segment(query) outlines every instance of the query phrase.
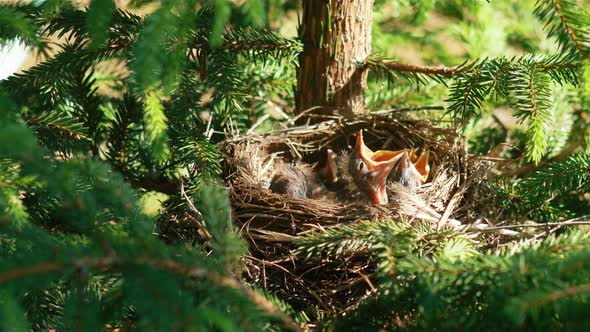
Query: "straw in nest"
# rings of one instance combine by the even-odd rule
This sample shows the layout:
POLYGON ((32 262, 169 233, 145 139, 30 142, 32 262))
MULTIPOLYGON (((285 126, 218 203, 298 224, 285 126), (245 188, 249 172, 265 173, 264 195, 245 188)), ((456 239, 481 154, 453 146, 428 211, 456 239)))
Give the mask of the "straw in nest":
POLYGON ((270 284, 294 305, 306 306, 311 301, 323 309, 332 311, 345 308, 367 292, 372 286, 367 276, 371 274, 370 258, 312 264, 304 262, 294 254, 294 241, 302 235, 340 224, 366 220, 377 220, 385 218, 426 219, 441 226, 456 225, 457 221, 470 218, 469 206, 463 206, 464 196, 470 194, 483 167, 467 155, 464 143, 454 130, 434 127, 427 122, 391 114, 368 116, 349 120, 333 118, 311 126, 302 126, 279 131, 266 135, 236 136, 225 141, 221 149, 224 154, 224 176, 229 187, 235 216, 244 236, 251 242, 252 254, 247 261, 250 280, 264 286, 270 284), (397 150, 411 147, 431 151, 431 180, 426 184, 411 191, 393 183, 387 188, 391 203, 375 207, 367 202, 345 202, 297 198, 273 193, 267 187, 276 165, 296 161, 313 165, 324 157, 327 148, 338 152, 349 150, 356 134, 360 129, 364 130, 366 144, 375 149, 397 150))

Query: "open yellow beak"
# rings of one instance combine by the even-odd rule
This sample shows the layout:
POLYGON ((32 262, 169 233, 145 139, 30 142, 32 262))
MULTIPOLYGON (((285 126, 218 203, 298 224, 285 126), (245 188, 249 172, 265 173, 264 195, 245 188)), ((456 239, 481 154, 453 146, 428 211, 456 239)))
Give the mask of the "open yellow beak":
POLYGON ((370 170, 379 170, 388 167, 393 167, 401 157, 403 154, 408 152, 408 149, 399 150, 395 151, 385 150, 379 150, 374 152, 369 148, 365 145, 363 137, 362 130, 360 130, 357 135, 356 144, 357 157, 361 158, 370 170))
POLYGON ((400 164, 400 171, 402 175, 400 182, 410 184, 416 185, 420 185, 424 184, 427 180, 429 176, 430 171, 429 160, 429 151, 422 152, 418 158, 412 148, 406 157, 403 158, 400 164))
POLYGON ((406 149, 396 151, 380 150, 374 152, 365 145, 362 133, 362 129, 357 133, 356 148, 356 158, 362 160, 367 167, 367 172, 370 176, 365 180, 371 187, 369 194, 373 203, 378 205, 388 203, 388 198, 386 192, 386 179, 393 168, 403 156, 407 156, 408 150, 406 149))
POLYGON ((428 178, 430 171, 430 167, 428 162, 429 160, 429 151, 425 151, 418 157, 416 161, 413 161, 414 166, 416 170, 420 175, 421 184, 424 184, 428 178))

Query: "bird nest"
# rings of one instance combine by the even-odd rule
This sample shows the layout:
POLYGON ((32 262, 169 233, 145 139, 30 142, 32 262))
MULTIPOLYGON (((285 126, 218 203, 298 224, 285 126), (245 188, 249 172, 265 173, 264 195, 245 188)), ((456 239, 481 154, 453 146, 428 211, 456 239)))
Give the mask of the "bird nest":
POLYGON ((319 262, 308 262, 295 254, 295 241, 304 235, 341 224, 370 220, 402 218, 407 221, 422 219, 442 226, 457 225, 459 219, 464 222, 475 217, 470 206, 470 198, 485 167, 466 153, 465 143, 455 130, 436 127, 427 122, 392 113, 383 115, 361 117, 353 120, 331 119, 312 125, 289 128, 266 135, 248 134, 227 139, 221 147, 224 158, 224 177, 230 190, 234 215, 243 235, 251 243, 251 254, 247 259, 247 276, 250 281, 275 292, 296 307, 303 308, 313 304, 319 309, 332 312, 345 310, 374 287, 369 277, 373 270, 370 257, 352 257, 340 261, 326 260, 319 262), (410 190, 394 183, 388 185, 389 204, 376 206, 367 201, 343 202, 334 200, 298 198, 271 192, 268 188, 275 167, 281 163, 299 162, 320 168, 328 148, 336 152, 350 151, 354 143, 356 133, 363 129, 365 142, 371 149, 394 150, 413 148, 430 151, 430 177, 426 184, 410 190))

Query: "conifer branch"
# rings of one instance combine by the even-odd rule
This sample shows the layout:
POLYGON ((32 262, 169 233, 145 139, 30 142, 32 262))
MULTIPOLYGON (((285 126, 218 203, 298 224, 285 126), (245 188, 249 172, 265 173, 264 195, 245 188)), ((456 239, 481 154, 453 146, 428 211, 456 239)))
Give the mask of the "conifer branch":
POLYGON ((523 305, 523 309, 529 309, 539 307, 566 297, 578 296, 582 293, 586 293, 590 292, 590 284, 583 284, 571 287, 567 287, 553 292, 548 294, 542 298, 529 301, 526 301, 523 305))
POLYGON ((37 33, 39 26, 35 21, 35 17, 29 13, 33 10, 33 5, 27 5, 20 3, 13 5, 0 5, 0 44, 4 44, 8 42, 14 42, 16 39, 22 41, 25 45, 38 48, 43 54, 48 45, 47 41, 43 40, 37 33))
POLYGON ((181 180, 176 178, 172 178, 161 176, 154 176, 149 174, 137 177, 137 175, 126 171, 122 171, 122 173, 126 178, 134 187, 142 189, 148 191, 154 191, 162 193, 169 195, 174 195, 179 193, 180 186, 181 180))
MULTIPOLYGON (((539 56, 535 57, 530 55, 515 57, 510 59, 503 57, 492 59, 477 60, 470 62, 465 62, 460 65, 451 67, 445 66, 425 66, 399 63, 399 62, 385 58, 377 54, 373 54, 366 59, 368 68, 374 71, 379 75, 389 78, 395 79, 397 74, 404 78, 408 79, 412 78, 420 83, 425 83, 425 78, 429 78, 442 83, 447 79, 469 77, 475 73, 480 71, 489 72, 484 78, 489 79, 488 75, 493 74, 497 78, 506 73, 513 66, 519 63, 530 63, 537 67, 543 72, 550 74, 553 79, 561 84, 566 83, 577 84, 578 75, 577 71, 581 68, 583 64, 580 58, 574 53, 566 53, 546 56, 539 56)), ((487 81, 482 81, 482 83, 487 83, 487 81)))
MULTIPOLYGON (((470 70, 470 66, 459 65, 454 67, 436 66, 426 66, 420 65, 404 64, 397 62, 389 60, 384 60, 379 64, 385 67, 389 70, 398 72, 402 73, 405 72, 429 75, 437 76, 450 77, 456 76, 464 73, 470 70)), ((376 67, 377 63, 369 60, 369 63, 376 67)))
POLYGON ((560 19, 564 26, 567 31, 568 34, 576 46, 576 47, 581 54, 585 55, 585 53, 581 47, 580 42, 578 36, 574 32, 570 23, 568 19, 562 9, 560 3, 556 0, 552 0, 553 4, 555 7, 555 9, 558 14, 560 19))
MULTIPOLYGON (((281 7, 276 1, 178 0, 155 1, 155 11, 141 16, 119 9, 109 0, 92 0, 88 9, 77 10, 66 1, 39 1, 28 5, 0 6, 0 40, 19 38, 29 47, 44 48, 46 38, 57 39, 57 53, 31 68, 0 83, 0 121, 0 292, 0 330, 14 328, 10 323, 20 319, 23 330, 105 329, 130 323, 135 329, 213 329, 226 330, 301 329, 288 315, 300 318, 307 314, 340 330, 421 329, 496 329, 565 330, 584 323, 589 287, 583 283, 590 270, 589 233, 578 225, 589 225, 586 200, 579 199, 590 190, 590 161, 587 154, 575 154, 584 143, 585 113, 571 110, 585 104, 564 95, 587 80, 583 71, 590 53, 590 16, 572 0, 537 0, 535 13, 562 48, 556 54, 472 59, 455 66, 413 65, 374 55, 358 62, 359 71, 369 69, 394 87, 388 90, 379 82, 368 80, 366 98, 390 98, 405 105, 374 114, 427 110, 444 111, 445 107, 411 105, 438 105, 445 90, 431 83, 448 84, 447 113, 459 121, 444 123, 460 127, 492 107, 509 107, 528 130, 516 131, 506 122, 501 129, 483 127, 481 151, 507 137, 516 146, 526 145, 525 156, 539 164, 525 165, 510 174, 527 177, 473 179, 482 181, 482 195, 475 189, 460 202, 441 194, 434 204, 439 212, 452 210, 470 220, 495 215, 509 225, 459 231, 441 230, 429 222, 394 220, 362 221, 319 227, 310 232, 276 235, 289 241, 258 244, 269 236, 252 235, 252 255, 234 223, 228 193, 213 186, 222 180, 219 144, 227 132, 245 129, 272 130, 275 113, 288 112, 293 104, 291 87, 297 84, 296 62, 303 49, 302 41, 276 33, 269 9, 281 7), (510 242, 497 231, 512 229, 531 236, 521 242, 510 242), (238 278, 244 272, 253 283, 261 282, 270 293, 267 297, 238 278), (492 198, 483 208, 468 204, 479 197, 492 198), (154 219, 171 229, 154 228, 154 219)), ((433 175, 448 174, 449 187, 465 179, 473 165, 458 145, 459 158, 432 150, 433 175)), ((419 21, 431 10, 441 9, 430 1, 410 1, 419 21)), ((480 4, 469 0, 464 7, 450 3, 441 14, 464 15, 480 4)), ((422 135, 406 135, 403 141, 418 149, 431 148, 422 135)), ((508 43, 534 53, 545 48, 533 46, 531 37, 528 46, 508 43)), ((321 17, 324 30, 338 17, 321 17)), ((456 59, 455 55, 443 51, 437 59, 456 59)), ((307 116, 318 110, 312 107, 301 114, 307 116)), ((257 219, 242 228, 260 226, 257 219)), ((243 215, 261 217, 251 210, 243 215)))
POLYGON ((491 87, 486 83, 490 79, 485 71, 479 69, 471 72, 467 75, 458 77, 450 89, 450 93, 447 102, 450 102, 447 112, 461 119, 462 123, 465 123, 470 117, 477 116, 484 100, 489 93, 491 87))
POLYGON ((574 1, 566 0, 537 0, 536 7, 534 12, 540 20, 546 22, 544 27, 549 27, 548 35, 556 37, 563 50, 567 52, 577 51, 582 57, 586 59, 590 58, 590 30, 587 23, 590 18, 590 14, 586 11, 574 1))
MULTIPOLYGON (((244 29, 232 29, 227 31, 223 37, 224 42, 219 47, 226 50, 249 51, 275 51, 276 56, 281 52, 286 51, 290 52, 292 56, 296 55, 302 51, 303 47, 299 40, 292 38, 288 38, 280 35, 275 32, 262 29, 255 29, 248 28, 244 29)), ((190 48, 199 49, 209 48, 208 39, 203 42, 194 44, 190 48)))
POLYGON ((392 219, 380 222, 364 221, 351 225, 343 225, 325 230, 326 231, 316 234, 309 234, 296 241, 299 247, 297 254, 301 255, 305 254, 307 259, 316 258, 322 254, 335 255, 341 255, 355 253, 359 253, 368 250, 377 240, 379 235, 387 231, 398 233, 403 233, 409 231, 392 219))
POLYGON ((294 331, 302 331, 299 325, 295 323, 292 319, 283 313, 264 297, 252 289, 245 286, 234 278, 224 276, 214 271, 201 267, 188 267, 171 260, 165 260, 146 256, 134 258, 126 258, 119 256, 111 256, 101 257, 83 256, 70 259, 70 262, 46 262, 30 265, 22 265, 11 270, 0 271, 0 283, 12 281, 16 279, 30 277, 35 275, 62 271, 73 268, 78 269, 97 269, 104 273, 116 269, 117 266, 136 265, 147 265, 154 268, 188 278, 206 278, 218 286, 231 288, 240 291, 245 295, 264 312, 270 315, 280 318, 284 326, 294 331))
POLYGON ((562 161, 549 164, 543 168, 539 169, 529 177, 525 179, 523 185, 530 190, 530 195, 545 198, 553 194, 557 195, 572 191, 578 191, 581 193, 585 192, 590 186, 590 156, 586 154, 575 154, 562 161))
POLYGON ((420 84, 424 84, 430 79, 440 83, 445 84, 446 79, 462 75, 470 71, 477 63, 477 61, 470 63, 466 62, 458 66, 450 67, 440 66, 436 67, 405 64, 383 57, 377 54, 371 54, 366 60, 366 66, 380 77, 385 77, 391 83, 395 82, 398 78, 402 78, 414 81, 420 84))
POLYGON ((550 116, 549 109, 551 105, 551 92, 549 88, 549 79, 547 75, 542 72, 532 63, 523 63, 520 67, 514 68, 511 74, 511 84, 514 88, 510 92, 512 103, 517 110, 516 117, 523 123, 525 119, 529 122, 528 143, 527 149, 525 153, 528 159, 538 163, 541 159, 547 148, 547 138, 550 116))
POLYGON ((537 164, 530 164, 519 168, 508 170, 502 173, 503 175, 508 177, 513 176, 521 176, 537 170, 551 163, 563 160, 571 155, 579 148, 584 144, 585 140, 583 139, 578 139, 569 145, 564 149, 557 155, 548 159, 543 160, 537 164))
POLYGON ((565 221, 563 222, 550 222, 544 223, 526 224, 522 224, 508 225, 488 227, 477 230, 477 232, 491 232, 505 229, 528 228, 541 228, 554 227, 558 228, 566 226, 579 226, 590 225, 590 221, 565 221))
POLYGON ((75 120, 70 117, 58 117, 57 114, 46 113, 35 117, 31 117, 31 118, 27 120, 27 124, 35 127, 39 127, 46 126, 44 127, 54 128, 65 133, 69 136, 77 140, 82 139, 85 135, 82 130, 84 129, 82 124, 75 122, 75 120))

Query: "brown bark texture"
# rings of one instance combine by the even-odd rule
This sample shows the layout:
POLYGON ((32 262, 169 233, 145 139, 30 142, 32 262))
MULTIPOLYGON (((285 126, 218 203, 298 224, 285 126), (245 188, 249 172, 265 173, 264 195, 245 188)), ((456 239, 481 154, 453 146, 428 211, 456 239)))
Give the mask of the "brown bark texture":
POLYGON ((366 59, 371 53, 371 31, 373 0, 302 0, 303 6, 303 13, 299 36, 304 44, 304 51, 299 55, 298 84, 296 95, 296 110, 298 114, 312 109, 309 114, 336 114, 349 117, 366 112, 364 101, 364 91, 367 84, 366 59))

